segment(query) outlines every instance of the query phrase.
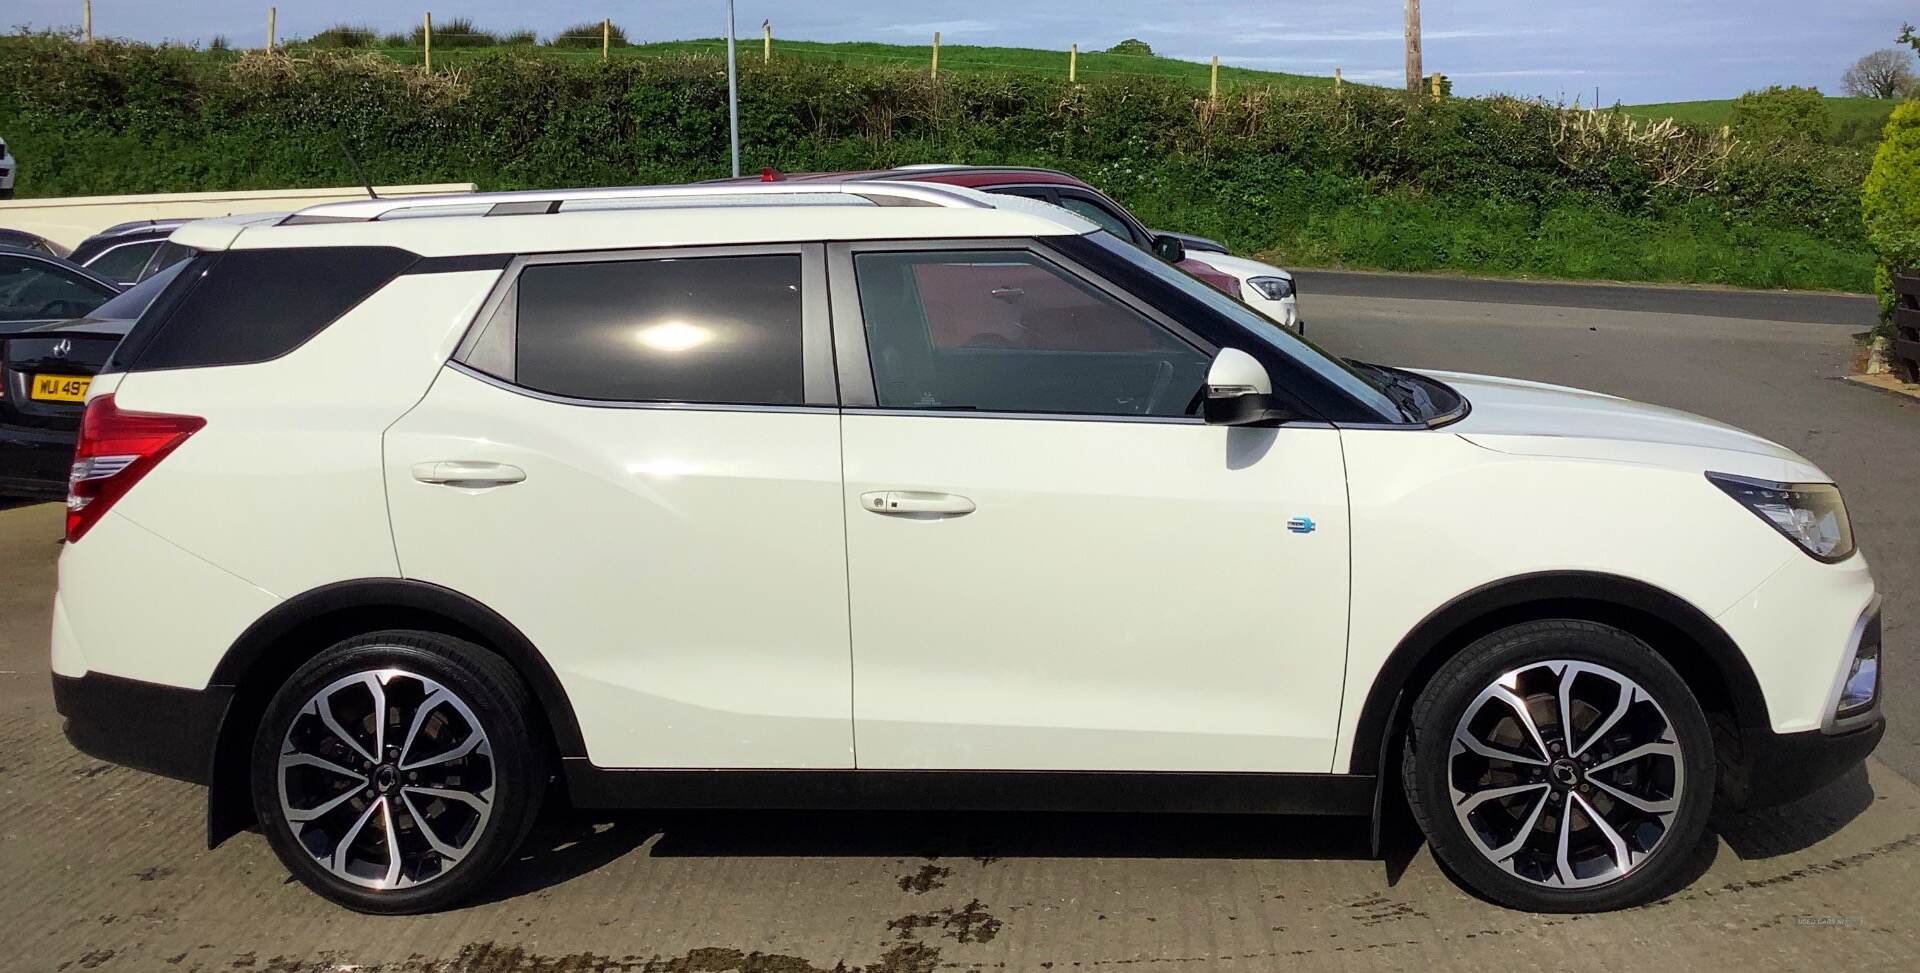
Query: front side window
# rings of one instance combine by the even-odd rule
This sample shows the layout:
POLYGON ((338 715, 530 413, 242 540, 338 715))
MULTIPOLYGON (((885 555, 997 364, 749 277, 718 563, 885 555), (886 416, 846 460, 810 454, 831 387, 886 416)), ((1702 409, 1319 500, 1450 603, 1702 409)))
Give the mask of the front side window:
POLYGON ((111 287, 45 261, 16 256, 0 256, 0 320, 13 321, 68 318, 84 316, 116 293, 111 287))
POLYGON ((611 401, 781 405, 803 404, 802 260, 798 253, 537 264, 526 266, 514 285, 517 304, 513 346, 513 378, 521 386, 568 397, 611 401))
POLYGON ((1188 341, 1123 302, 1026 250, 866 252, 854 256, 855 272, 878 403, 883 408, 1094 415, 1174 417, 1188 415, 1211 358, 1188 341))

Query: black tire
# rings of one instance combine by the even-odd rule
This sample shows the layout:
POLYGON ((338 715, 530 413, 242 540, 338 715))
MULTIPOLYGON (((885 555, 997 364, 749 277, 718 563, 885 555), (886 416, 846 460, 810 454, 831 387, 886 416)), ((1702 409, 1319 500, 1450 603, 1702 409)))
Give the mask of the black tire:
MULTIPOLYGON (((1482 637, 1444 664, 1422 690, 1412 710, 1402 761, 1402 778, 1409 804, 1439 863, 1468 889, 1501 905, 1533 912, 1601 912, 1643 904, 1671 893, 1684 880, 1711 813, 1716 769, 1710 729, 1697 699, 1673 667, 1645 643, 1622 630, 1586 621, 1559 619, 1519 624, 1482 637), (1470 706, 1505 673, 1524 672, 1523 692, 1567 670, 1541 665, 1558 659, 1598 666, 1631 680, 1654 702, 1653 710, 1637 702, 1613 726, 1652 727, 1662 714, 1669 731, 1646 730, 1648 735, 1677 743, 1682 764, 1659 766, 1668 757, 1654 756, 1627 767, 1639 786, 1659 789, 1655 778, 1672 774, 1682 785, 1665 796, 1675 807, 1657 841, 1615 878, 1600 870, 1579 880, 1604 882, 1581 888, 1560 887, 1565 870, 1541 874, 1542 861, 1556 850, 1557 833, 1537 831, 1564 818, 1597 846, 1605 837, 1584 809, 1635 816, 1640 812, 1592 784, 1606 778, 1619 785, 1621 770, 1600 771, 1590 780, 1584 767, 1565 768, 1570 758, 1557 715, 1551 726, 1537 716, 1534 721, 1549 750, 1545 767, 1483 760, 1470 751, 1459 754, 1462 777, 1485 773, 1474 785, 1487 791, 1511 778, 1490 776, 1507 768, 1522 775, 1523 787, 1547 787, 1538 816, 1526 817, 1536 792, 1531 790, 1489 810, 1495 823, 1520 822, 1496 838, 1470 835, 1456 809, 1452 778, 1455 734, 1470 706), (1500 852, 1526 833, 1524 850, 1496 861, 1483 848, 1497 840, 1500 852), (1571 775, 1577 783, 1560 785, 1559 774, 1571 775), (1578 816, 1560 809, 1581 806, 1578 816)), ((1589 761, 1603 764, 1609 734, 1595 733, 1600 717, 1574 717, 1575 735, 1589 761)), ((1499 728, 1501 702, 1488 701, 1484 724, 1511 733, 1525 726, 1516 718, 1499 728)), ((1505 750, 1539 751, 1537 744, 1525 743, 1505 750)), ((1615 699, 1645 699, 1622 691, 1615 699)), ((1595 675, 1576 685, 1590 688, 1595 675)))
MULTIPOLYGON (((410 914, 440 910, 470 898, 511 857, 534 822, 547 785, 549 760, 542 735, 532 727, 533 699, 513 669, 495 653, 460 639, 431 632, 393 630, 366 634, 333 645, 299 668, 275 693, 256 732, 250 767, 252 797, 262 831, 289 871, 317 894, 355 911, 378 914, 410 914), (373 733, 373 691, 351 683, 335 690, 328 712, 356 741, 350 743, 328 730, 311 704, 322 691, 354 676, 399 669, 404 675, 378 680, 387 725, 444 731, 451 744, 442 752, 454 754, 462 743, 473 745, 468 755, 427 768, 417 752, 412 773, 429 775, 424 785, 407 784, 404 756, 395 756, 392 736, 383 754, 373 733), (282 804, 281 762, 283 746, 290 752, 313 753, 355 772, 362 785, 329 771, 288 769, 288 785, 331 787, 296 810, 303 812, 339 800, 334 816, 299 825, 317 850, 310 852, 282 804), (348 853, 383 842, 383 861, 400 860, 404 877, 391 888, 370 888, 338 875, 316 857, 346 844, 348 853), (419 790, 430 783, 471 788, 486 785, 484 801, 437 801, 419 790), (465 839, 453 865, 423 835, 442 829, 465 839), (457 712, 446 702, 429 706, 433 684, 451 694, 466 712, 457 712), (384 825, 390 819, 400 843, 397 854, 384 825), (409 698, 417 701, 412 718, 403 710, 409 698), (365 714, 348 709, 364 696, 365 714), (368 770, 364 756, 386 758, 368 770), (302 721, 298 735, 289 736, 297 718, 302 721), (453 822, 434 830, 427 821, 453 822)), ((431 759, 439 759, 425 738, 402 730, 431 759)))

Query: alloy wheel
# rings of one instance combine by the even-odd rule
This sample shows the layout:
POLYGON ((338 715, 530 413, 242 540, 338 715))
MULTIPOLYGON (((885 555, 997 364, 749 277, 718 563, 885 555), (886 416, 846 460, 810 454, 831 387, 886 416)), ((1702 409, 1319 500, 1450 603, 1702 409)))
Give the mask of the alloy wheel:
POLYGON ((1525 881, 1548 888, 1583 889, 1618 881, 1643 864, 1663 843, 1682 805, 1687 770, 1673 724, 1658 702, 1642 686, 1614 669, 1588 662, 1561 659, 1532 663, 1506 672, 1472 699, 1455 727, 1448 754, 1447 782, 1456 817, 1480 853, 1501 869, 1525 881))
POLYGON ((367 889, 388 890, 418 886, 445 875, 472 851, 484 832, 493 809, 495 770, 491 746, 484 728, 467 703, 433 679, 403 669, 391 668, 355 673, 333 681, 309 698, 291 723, 281 743, 276 775, 281 814, 301 847, 333 877, 367 889))

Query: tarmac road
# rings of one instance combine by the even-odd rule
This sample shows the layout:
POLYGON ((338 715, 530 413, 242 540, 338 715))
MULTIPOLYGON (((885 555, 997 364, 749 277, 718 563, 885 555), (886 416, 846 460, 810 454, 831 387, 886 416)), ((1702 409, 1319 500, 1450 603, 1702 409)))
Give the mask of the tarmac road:
POLYGON ((572 973, 591 970, 754 971, 1453 969, 1465 970, 1784 969, 1910 970, 1920 966, 1920 753, 1914 656, 1920 595, 1920 403, 1841 382, 1853 346, 1844 308, 1792 311, 1827 323, 1769 319, 1756 304, 1670 297, 1680 310, 1734 309, 1750 318, 1647 311, 1665 288, 1607 298, 1626 311, 1584 306, 1554 285, 1423 283, 1427 278, 1302 275, 1303 305, 1315 338, 1339 353, 1395 363, 1502 373, 1591 387, 1702 412, 1764 433, 1802 451, 1839 479, 1887 600, 1889 736, 1868 766, 1797 805, 1717 822, 1718 836, 1693 853, 1698 877, 1683 894, 1642 909, 1601 916, 1534 916, 1503 910, 1460 892, 1423 851, 1385 863, 1368 859, 1365 823, 1311 818, 941 814, 550 814, 487 901, 439 916, 371 919, 335 910, 291 883, 257 834, 206 851, 201 790, 102 764, 74 752, 61 738, 47 685, 46 633, 61 510, 55 504, 0 509, 0 970, 363 971, 370 973, 572 973))

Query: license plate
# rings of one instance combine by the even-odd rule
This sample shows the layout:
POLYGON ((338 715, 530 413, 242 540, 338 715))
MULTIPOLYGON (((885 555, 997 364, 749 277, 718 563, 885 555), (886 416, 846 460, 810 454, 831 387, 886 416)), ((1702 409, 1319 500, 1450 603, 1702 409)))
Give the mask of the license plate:
POLYGON ((30 399, 46 401, 84 402, 91 381, 90 377, 47 374, 33 375, 30 393, 30 399))

